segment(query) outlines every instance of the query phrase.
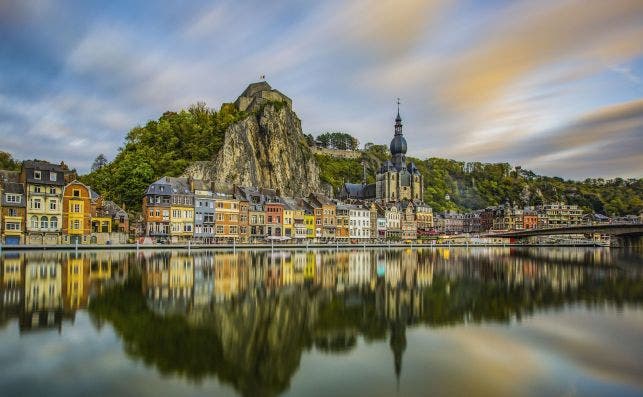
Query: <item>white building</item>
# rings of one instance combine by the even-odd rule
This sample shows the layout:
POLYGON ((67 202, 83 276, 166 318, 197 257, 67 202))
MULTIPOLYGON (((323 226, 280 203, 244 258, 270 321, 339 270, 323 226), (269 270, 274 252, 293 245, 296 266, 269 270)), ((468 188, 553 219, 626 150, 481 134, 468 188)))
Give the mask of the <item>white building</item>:
POLYGON ((350 227, 349 232, 350 239, 370 239, 371 235, 370 210, 362 207, 350 206, 349 209, 349 223, 350 227))

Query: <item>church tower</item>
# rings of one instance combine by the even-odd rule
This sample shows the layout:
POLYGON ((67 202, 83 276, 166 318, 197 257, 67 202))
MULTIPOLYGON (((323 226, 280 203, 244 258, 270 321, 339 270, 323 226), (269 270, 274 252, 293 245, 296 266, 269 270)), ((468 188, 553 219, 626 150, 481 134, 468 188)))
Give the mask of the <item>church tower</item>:
POLYGON ((398 106, 394 129, 394 136, 390 143, 391 160, 386 161, 381 167, 376 177, 376 199, 385 202, 396 202, 404 200, 416 202, 421 202, 423 194, 423 177, 413 162, 406 164, 407 142, 403 135, 402 126, 402 119, 400 115, 399 105, 400 103, 398 98, 397 104, 398 106))
POLYGON ((398 109, 397 116, 395 120, 395 131, 394 136, 390 144, 390 149, 393 165, 394 163, 395 168, 399 170, 406 167, 406 161, 407 143, 403 135, 402 128, 402 120, 399 111, 399 98, 398 100, 398 109))

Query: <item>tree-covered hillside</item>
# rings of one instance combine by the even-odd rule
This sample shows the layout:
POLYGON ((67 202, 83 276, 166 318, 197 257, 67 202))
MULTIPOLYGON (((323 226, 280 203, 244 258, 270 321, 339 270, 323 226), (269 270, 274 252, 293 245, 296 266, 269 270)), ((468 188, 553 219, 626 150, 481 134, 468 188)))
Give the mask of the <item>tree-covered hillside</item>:
MULTIPOLYGON (((408 162, 413 160, 425 179, 424 200, 437 211, 478 209, 507 202, 522 206, 562 201, 571 204, 577 204, 587 211, 592 211, 609 215, 638 214, 643 211, 643 179, 624 179, 618 178, 606 181, 601 179, 588 179, 584 181, 574 181, 553 177, 539 176, 530 171, 515 169, 506 163, 468 163, 438 158, 420 159, 409 157, 408 162)), ((343 182, 362 182, 362 160, 367 164, 367 182, 372 183, 379 164, 389 158, 387 146, 370 144, 366 144, 361 159, 344 159, 325 156, 317 156, 323 181, 331 184, 337 191, 343 182)))
POLYGON ((135 211, 140 209, 143 194, 148 185, 162 176, 179 176, 192 161, 212 160, 223 144, 225 131, 228 126, 246 115, 230 104, 224 104, 218 112, 208 108, 204 104, 200 103, 180 112, 166 112, 157 120, 149 121, 146 125, 133 128, 127 135, 125 143, 113 161, 97 167, 90 173, 81 178, 83 182, 89 185, 102 195, 118 203, 124 203, 129 210, 135 211))

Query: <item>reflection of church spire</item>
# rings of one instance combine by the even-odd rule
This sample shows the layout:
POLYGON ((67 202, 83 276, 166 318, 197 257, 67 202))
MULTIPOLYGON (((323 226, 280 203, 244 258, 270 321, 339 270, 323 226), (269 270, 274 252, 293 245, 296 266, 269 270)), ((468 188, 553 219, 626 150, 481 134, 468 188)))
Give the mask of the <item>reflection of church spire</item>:
POLYGON ((397 385, 399 390, 399 381, 401 373, 402 365, 402 357, 406 347, 405 326, 403 321, 398 320, 391 324, 390 345, 393 351, 394 355, 394 362, 397 385))

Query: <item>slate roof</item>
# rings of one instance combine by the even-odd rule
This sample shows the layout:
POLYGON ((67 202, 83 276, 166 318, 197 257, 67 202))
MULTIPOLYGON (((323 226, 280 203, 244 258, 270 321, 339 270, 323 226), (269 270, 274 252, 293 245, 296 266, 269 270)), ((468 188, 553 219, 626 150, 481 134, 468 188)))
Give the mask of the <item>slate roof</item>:
POLYGON ((24 192, 24 186, 22 183, 10 182, 4 182, 2 185, 2 206, 19 207, 25 207, 26 203, 24 192), (22 195, 21 202, 19 203, 10 203, 6 201, 6 197, 5 193, 19 194, 22 195))

